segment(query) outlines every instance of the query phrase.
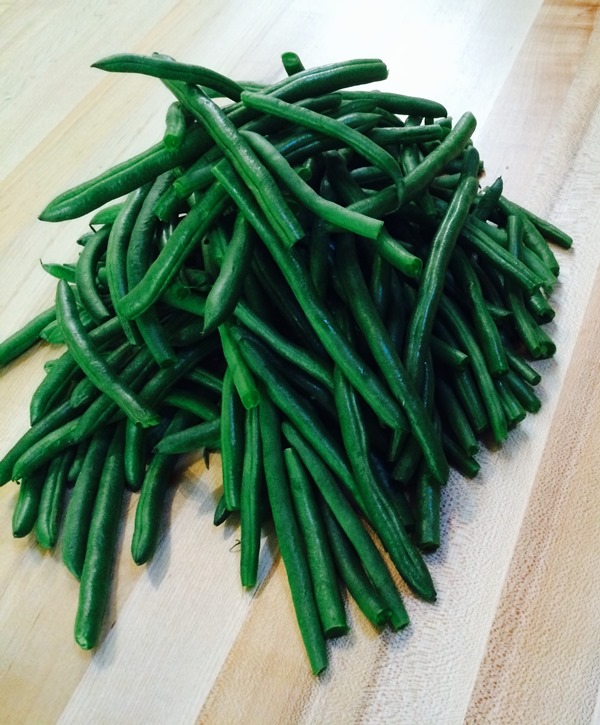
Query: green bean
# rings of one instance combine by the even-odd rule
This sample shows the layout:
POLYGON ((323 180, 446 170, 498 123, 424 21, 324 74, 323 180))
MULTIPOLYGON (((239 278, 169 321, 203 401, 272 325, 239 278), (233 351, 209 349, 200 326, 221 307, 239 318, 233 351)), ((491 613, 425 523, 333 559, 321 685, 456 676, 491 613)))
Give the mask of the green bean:
POLYGON ((223 378, 208 371, 201 368, 196 368, 186 373, 186 379, 199 385, 211 391, 220 395, 222 391, 224 383, 223 378))
POLYGON ((434 321, 442 295, 448 266, 460 233, 478 188, 478 182, 473 172, 479 158, 477 152, 471 149, 462 177, 443 218, 440 223, 432 241, 429 253, 417 291, 417 295, 407 333, 407 342, 404 360, 407 372, 419 390, 421 383, 425 357, 428 353, 429 345, 434 321))
MULTIPOLYGON (((154 553, 159 540, 161 516, 163 512, 166 493, 175 464, 176 458, 170 453, 155 453, 151 459, 145 474, 141 489, 141 493, 136 506, 135 524, 131 548, 132 557, 136 564, 140 565, 149 561, 154 553)), ((173 417, 166 431, 166 435, 171 435, 179 431, 188 423, 188 414, 179 410, 173 417)))
POLYGON ((307 69, 263 89, 267 93, 290 102, 335 92, 346 87, 366 84, 387 79, 388 72, 385 63, 378 59, 355 59, 307 69))
POLYGON ((82 304, 94 321, 99 324, 109 319, 113 316, 102 299, 96 285, 96 271, 101 258, 105 253, 110 229, 103 226, 85 246, 78 259, 75 274, 75 280, 82 304))
POLYGON ((449 435, 443 433, 443 443, 446 454, 451 465, 463 475, 469 478, 475 478, 478 474, 480 470, 480 466, 474 457, 466 455, 449 435))
POLYGON ((524 381, 533 386, 537 385, 541 380, 541 375, 533 368, 521 357, 517 355, 508 348, 506 348, 506 352, 510 368, 520 376, 524 381))
POLYGON ((246 411, 244 442, 244 448, 243 469, 240 496, 241 552, 240 573, 242 586, 249 588, 256 586, 260 544, 260 506, 264 475, 259 420, 259 407, 256 406, 246 411))
POLYGON ((78 606, 75 624, 75 640, 84 649, 91 649, 97 644, 108 604, 120 522, 124 490, 123 456, 124 438, 122 426, 118 426, 110 443, 99 484, 88 536, 84 563, 82 571, 78 606))
POLYGON ((84 330, 79 320, 72 291, 66 282, 60 281, 57 288, 57 317, 70 351, 77 363, 97 387, 117 403, 130 418, 145 427, 157 424, 159 419, 157 415, 141 402, 129 387, 123 384, 99 354, 88 334, 84 330))
POLYGON ((390 128, 384 127, 374 129, 367 134, 369 138, 381 146, 402 145, 425 141, 439 140, 445 137, 449 131, 443 127, 437 124, 429 124, 431 125, 416 126, 412 127, 406 126, 390 128))
POLYGON ((67 400, 59 406, 39 419, 28 431, 17 440, 0 461, 0 484, 3 485, 11 479, 14 466, 17 461, 30 447, 46 437, 50 433, 64 425, 76 416, 76 412, 67 400))
POLYGON ((344 100, 349 100, 366 99, 374 101, 378 107, 382 108, 394 114, 403 115, 417 115, 435 118, 447 116, 446 108, 441 104, 437 102, 422 98, 381 91, 348 91, 345 90, 340 93, 344 100))
MULTIPOLYGON (((92 381, 88 377, 83 377, 74 387, 70 396, 70 402, 74 408, 81 408, 95 399, 99 393, 98 389, 92 381)), ((122 369, 132 356, 133 349, 127 341, 105 355, 105 361, 117 372, 122 369)))
POLYGON ((514 393, 511 387, 505 382, 504 378, 495 379, 495 386, 497 390, 506 415, 507 421, 509 428, 513 428, 525 418, 526 414, 526 410, 521 404, 518 398, 514 393))
MULTIPOLYGON (((529 353, 536 359, 551 357, 556 349, 554 343, 535 321, 525 306, 521 290, 514 285, 509 285, 508 294, 509 305, 512 311, 516 330, 529 353)), ((520 216, 512 215, 508 218, 509 242, 509 248, 517 260, 521 254, 522 246, 523 226, 520 216)))
POLYGON ((503 195, 500 200, 500 206, 508 214, 512 215, 518 213, 525 215, 537 229, 543 237, 566 249, 570 248, 573 242, 572 238, 564 232, 546 220, 542 219, 530 211, 508 200, 503 195))
POLYGON ((142 187, 149 182, 154 180, 158 175, 196 158, 212 144, 204 129, 196 128, 190 131, 179 150, 175 152, 165 148, 162 141, 134 157, 59 195, 48 204, 38 217, 43 221, 56 222, 76 218, 96 209, 102 205, 142 187))
POLYGON ((261 310, 257 308, 263 318, 287 330, 287 334, 304 347, 319 355, 323 355, 323 345, 306 315, 298 299, 294 294, 281 270, 263 244, 257 244, 255 248, 252 267, 253 272, 265 293, 264 297, 265 303, 271 307, 268 317, 264 317, 261 310))
POLYGON ((537 413, 541 407, 541 400, 530 387, 529 383, 524 380, 516 373, 510 370, 504 378, 507 385, 525 410, 530 413, 537 413))
POLYGON ((441 539, 440 526, 440 510, 441 488, 440 484, 432 475, 425 465, 421 465, 417 475, 416 490, 416 508, 417 512, 416 521, 416 539, 420 549, 427 552, 435 551, 439 547, 441 539))
MULTIPOLYGON (((100 429, 104 425, 110 422, 124 417, 124 413, 117 403, 112 400, 109 396, 103 393, 94 400, 80 416, 77 431, 77 438, 83 439, 100 429)), ((152 374, 154 367, 154 362, 151 354, 145 347, 138 351, 124 368, 120 371, 119 376, 121 383, 136 391, 147 377, 152 374)))
POLYGON ((559 264, 553 252, 544 238, 537 228, 526 214, 522 214, 524 233, 523 241, 525 245, 536 254, 555 277, 558 277, 560 269, 559 264))
MULTIPOLYGON (((126 254, 126 266, 127 292, 133 288, 142 281, 150 265, 153 254, 152 247, 158 222, 154 214, 155 205, 165 190, 172 182, 173 176, 172 172, 166 172, 157 178, 144 199, 132 229, 126 254)), ((175 360, 175 354, 168 338, 167 333, 160 321, 156 309, 152 307, 136 318, 136 325, 143 340, 152 353, 154 358, 161 367, 171 365, 175 360)))
MULTIPOLYGON (((305 162, 309 157, 345 147, 342 139, 324 136, 316 131, 307 130, 295 131, 289 134, 273 140, 275 147, 293 167, 305 162)), ((380 121, 380 116, 375 113, 370 113, 362 111, 344 114, 335 117, 338 122, 363 133, 374 127, 380 121)))
POLYGON ((223 489, 227 508, 232 511, 239 510, 243 463, 243 448, 245 417, 244 409, 234 384, 231 369, 227 368, 224 376, 221 403, 221 428, 220 432, 222 467, 223 489))
POLYGON ((78 444, 81 440, 78 433, 79 419, 74 419, 46 434, 42 439, 37 441, 24 451, 15 462, 12 473, 13 480, 18 480, 25 476, 31 475, 36 469, 49 462, 57 455, 78 444))
MULTIPOLYGON (((193 204, 191 203, 192 197, 192 191, 184 199, 176 192, 175 183, 166 189, 163 194, 157 201, 154 208, 154 213, 159 221, 167 224, 176 219, 183 213, 187 213, 190 208, 193 204)), ((160 249, 167 245, 163 244, 160 249)))
POLYGON ((287 74, 290 76, 305 70, 304 66, 298 55, 294 52, 288 51, 289 52, 284 52, 281 56, 282 63, 287 74))
POLYGON ((39 314, 19 330, 0 343, 0 368, 4 367, 28 350, 39 341, 41 331, 51 322, 56 319, 56 312, 54 306, 39 314))
POLYGON ((109 236, 106 257, 106 268, 109 293, 113 306, 124 330, 126 336, 131 344, 138 344, 140 340, 139 330, 122 314, 120 307, 120 301, 127 292, 128 288, 127 279, 126 254, 132 230, 145 198, 152 186, 148 183, 128 195, 113 225, 109 236))
POLYGON ((82 467, 89 444, 89 439, 86 439, 77 444, 68 474, 68 481, 71 483, 75 481, 82 467))
POLYGON ((13 537, 18 538, 26 536, 33 530, 37 519, 40 503, 42 491, 45 484, 48 473, 46 467, 41 467, 31 475, 21 480, 19 488, 18 498, 13 512, 12 525, 13 537))
POLYGON ((92 436, 80 471, 75 482, 73 489, 66 511, 62 542, 62 558, 67 568, 76 578, 80 580, 83 569, 89 532, 100 480, 105 463, 108 449, 112 436, 109 428, 105 427, 92 436))
POLYGON ((555 312, 544 295, 541 290, 525 299, 525 303, 528 309, 531 313, 538 324, 544 324, 553 320, 555 316, 555 312))
POLYGON ((164 405, 168 405, 188 412, 202 420, 213 420, 219 417, 219 409, 215 402, 196 391, 180 390, 175 389, 166 394, 162 401, 164 405))
POLYGON ((218 340, 215 335, 203 339, 197 344, 179 354, 177 362, 168 368, 163 368, 144 382, 143 386, 140 392, 140 398, 154 406, 164 401, 165 397, 173 387, 180 380, 204 358, 212 353, 217 348, 218 340))
POLYGON ((255 243, 255 232, 241 213, 237 216, 230 242, 225 251, 225 255, 218 275, 207 296, 204 317, 204 329, 205 333, 217 328, 220 324, 228 319, 233 312, 242 293, 244 280, 250 269, 255 243))
POLYGON ((501 177, 498 177, 491 186, 486 188, 483 192, 477 199, 477 204, 472 213, 472 216, 482 221, 487 221, 492 215, 498 205, 503 189, 503 182, 501 177))
MULTIPOLYGON (((406 442, 403 449, 401 449, 402 439, 393 440, 390 450, 390 459, 395 461, 392 475, 396 480, 406 483, 413 478, 422 457, 421 446, 415 437, 410 437, 406 442)), ((428 416, 433 419, 432 413, 434 402, 434 393, 435 383, 433 371, 433 364, 431 354, 427 354, 424 367, 421 394, 424 408, 428 416)))
POLYGON ((493 377, 497 377, 507 373, 508 365, 504 346, 497 327, 486 305, 479 279, 468 258, 461 249, 457 249, 454 256, 452 268, 456 275, 458 284, 461 290, 461 294, 466 294, 470 300, 471 306, 471 316, 474 329, 488 368, 493 377))
POLYGON ((98 225, 112 225, 116 219, 122 207, 122 202, 117 202, 119 203, 112 204, 106 207, 102 208, 95 212, 89 222, 89 226, 93 228, 98 225))
POLYGON ((378 253, 374 255, 369 283, 370 293, 378 313, 382 319, 385 318, 390 298, 391 276, 392 268, 381 255, 378 253))
POLYGON ((156 452, 160 454, 175 454, 192 452, 196 452, 203 448, 209 448, 220 447, 220 432, 221 422, 219 416, 217 418, 194 425, 174 433, 165 435, 155 448, 156 452))
POLYGON ((161 296, 161 300, 171 307, 184 311, 203 318, 204 314, 206 298, 203 294, 192 292, 189 287, 185 287, 179 283, 173 283, 161 296))
MULTIPOLYGON (((305 545, 309 569, 320 619, 326 637, 338 636, 347 632, 348 626, 326 531, 316 493, 306 471, 294 449, 288 448, 283 451, 294 507, 301 532, 300 536, 305 545)), ((264 413, 261 409, 261 426, 264 413)))
POLYGON ((466 413, 463 408, 452 387, 443 378, 439 378, 436 382, 436 397, 438 409, 450 428, 453 432, 461 449, 469 456, 474 456, 480 448, 466 413))
POLYGON ((219 332, 224 356, 228 365, 232 372, 234 384, 244 407, 248 410, 258 405, 260 398, 260 394, 256 385, 252 371, 249 368, 240 352, 237 342, 231 331, 229 326, 222 324, 219 328, 219 332))
POLYGON ((371 453, 369 457, 370 464, 373 474, 376 478, 379 486, 385 490, 393 505, 396 515, 408 530, 414 526, 414 516, 407 498, 405 491, 397 485, 387 464, 382 460, 380 456, 371 453))
POLYGON ((163 134, 163 144, 170 150, 178 150, 181 146, 185 137, 187 127, 185 114, 181 106, 178 102, 173 102, 167 109, 165 121, 165 130, 163 134))
POLYGON ((220 526, 229 517, 232 512, 227 508, 224 495, 221 495, 219 499, 215 508, 213 519, 213 526, 220 526))
POLYGON ((173 187, 176 196, 182 199, 189 197, 193 192, 200 191, 210 185, 214 179, 212 172, 212 168, 223 156, 221 149, 214 145, 183 173, 174 180, 173 187))
POLYGON ((468 355, 450 345, 434 335, 432 335, 430 342, 431 352, 435 361, 446 366, 459 370, 464 369, 469 361, 468 355))
MULTIPOLYGON (((322 301, 325 299, 329 282, 328 275, 330 236, 326 222, 320 217, 314 217, 310 232, 307 237, 307 241, 309 249, 309 261, 308 261, 310 276, 316 291, 322 301)), ((320 194, 326 198, 332 198, 328 192, 329 186, 324 178, 320 185, 320 194)))
POLYGON ((541 259, 526 245, 522 244, 520 252, 522 262, 541 280, 541 287, 549 296, 552 292, 556 283, 556 277, 541 259))
POLYGON ((71 264, 42 263, 41 264, 43 269, 49 274, 57 279, 63 279, 70 283, 75 283, 75 265, 71 264))
POLYGON ((469 368, 463 370, 457 371, 453 377, 454 387, 456 393, 475 433, 480 434, 489 427, 489 418, 480 393, 474 378, 473 371, 469 368))
POLYGON ((369 577, 385 602, 389 615, 389 621, 395 630, 405 627, 409 621, 404 605, 388 570, 375 544, 365 529, 358 516, 340 489, 336 481, 318 455, 292 425, 283 422, 282 429, 284 434, 305 465, 331 512, 356 550, 369 577))
POLYGON ((143 481, 146 468, 146 430, 127 419, 125 423, 124 435, 125 437, 124 460, 124 473, 127 488, 132 491, 139 491, 143 481))
POLYGON ((452 174, 441 174, 435 177, 432 181, 429 188, 433 191, 436 190, 454 190, 458 184, 461 176, 460 171, 452 174))
POLYGON ((467 220, 462 232, 463 239, 480 255, 509 279, 513 280, 530 294, 536 291, 542 282, 525 264, 502 247, 494 243, 491 238, 467 220))
POLYGON ((68 480, 67 476, 71 460, 71 452, 67 451, 53 459, 48 468, 47 477, 42 489, 37 518, 35 525, 35 532, 38 543, 43 549, 53 549, 58 539, 60 523, 64 506, 64 501, 68 480))
MULTIPOLYGON (((62 345, 65 341, 59 326, 56 320, 53 320, 39 333, 39 339, 51 345, 62 345)), ((89 326, 85 325, 86 329, 89 326)))
POLYGON ((271 360, 280 374, 287 379, 288 382, 297 393, 304 396, 318 410, 319 414, 327 420, 333 421, 336 417, 335 411, 335 407, 331 390, 324 386, 312 376, 305 373, 297 367, 288 366, 278 357, 274 355, 271 360))
POLYGON ((92 64, 92 67, 111 72, 130 73, 137 73, 167 80, 182 81, 208 87, 220 93, 234 101, 238 101, 243 88, 239 84, 217 72, 202 66, 181 63, 162 55, 145 56, 133 54, 116 54, 102 59, 92 64))

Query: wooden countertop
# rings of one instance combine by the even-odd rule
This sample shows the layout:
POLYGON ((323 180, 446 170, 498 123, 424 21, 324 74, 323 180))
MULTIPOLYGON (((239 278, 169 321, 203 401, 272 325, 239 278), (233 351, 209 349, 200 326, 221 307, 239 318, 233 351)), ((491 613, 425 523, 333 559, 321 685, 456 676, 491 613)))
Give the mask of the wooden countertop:
MULTIPOLYGON (((600 479, 600 383, 600 286, 598 280, 600 213, 600 25, 597 2, 517 0, 322 2, 315 0, 259 0, 255 3, 173 0, 71 3, 63 0, 0 1, 0 222, 0 339, 51 303, 54 286, 37 261, 72 261, 85 219, 57 225, 37 222, 37 214, 54 195, 141 150, 159 138, 169 97, 158 81, 140 77, 110 77, 88 67, 96 59, 117 52, 159 50, 242 79, 270 80, 278 77, 280 52, 295 49, 309 66, 354 57, 382 57, 391 71, 384 88, 444 101, 453 117, 472 109, 479 123, 474 139, 492 179, 502 174, 507 195, 567 230, 576 240, 572 252, 557 252, 563 269, 554 299, 558 320, 550 328, 559 348, 555 359, 541 363, 543 410, 514 432, 501 451, 481 454, 482 476, 471 482, 453 476, 444 499, 444 544, 430 560, 440 599, 434 606, 407 599, 412 625, 405 633, 376 635, 351 606, 352 634, 330 644, 330 670, 318 680, 309 674, 276 546, 266 538, 261 554, 261 583, 255 593, 244 593, 239 585, 235 530, 212 527, 212 510, 220 476, 217 458, 208 472, 199 461, 186 469, 172 498, 169 528, 151 565, 138 569, 130 559, 131 509, 122 536, 116 584, 104 643, 93 655, 79 650, 72 637, 78 587, 56 553, 41 553, 30 539, 13 540, 10 532, 17 487, 10 483, 0 491, 0 721, 7 723, 398 723, 600 723, 597 701, 600 679, 600 479)), ((0 374, 0 451, 4 451, 27 427, 27 402, 54 350, 39 349, 0 374)))

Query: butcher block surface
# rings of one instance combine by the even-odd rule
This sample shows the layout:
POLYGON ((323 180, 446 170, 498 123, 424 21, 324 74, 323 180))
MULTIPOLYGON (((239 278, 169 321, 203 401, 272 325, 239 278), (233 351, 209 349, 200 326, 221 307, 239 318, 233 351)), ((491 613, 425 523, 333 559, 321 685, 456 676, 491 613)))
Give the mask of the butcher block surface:
MULTIPOLYGON (((272 532, 264 532, 257 590, 244 591, 239 582, 239 532, 235 526, 213 527, 212 516, 220 486, 220 458, 186 460, 170 495, 160 547, 150 565, 136 567, 130 554, 136 494, 128 496, 113 592, 100 646, 93 652, 81 651, 72 637, 79 585, 62 564, 59 542, 55 552, 41 552, 33 537, 13 540, 10 521, 19 488, 12 482, 0 489, 0 723, 77 723, 178 724, 394 723, 444 725, 464 723, 599 723, 600 647, 600 294, 600 20, 598 2, 519 0, 326 1, 309 0, 98 2, 6 0, 0 6, 0 340, 52 304, 55 283, 39 262, 73 262, 88 218, 57 224, 38 222, 39 211, 57 194, 150 146, 161 137, 170 94, 156 78, 107 74, 89 67, 96 59, 119 52, 163 52, 185 61, 206 65, 236 79, 271 82, 282 77, 281 52, 295 50, 308 67, 358 57, 379 57, 387 63, 390 77, 379 88, 441 100, 455 119, 470 109, 479 122, 473 139, 486 165, 485 185, 502 175, 506 195, 566 230, 575 240, 571 251, 556 250, 562 271, 553 298, 557 318, 547 326, 558 347, 555 358, 540 363, 542 409, 513 431, 501 450, 481 450, 481 474, 472 481, 453 474, 443 497, 443 544, 427 557, 439 595, 435 605, 405 597, 412 624, 403 633, 375 632, 352 603, 347 603, 352 632, 328 644, 330 665, 321 677, 311 675, 294 616, 284 568, 272 532)), ((43 363, 58 356, 59 348, 40 345, 0 372, 0 455, 28 428, 28 399, 43 376, 43 363)))

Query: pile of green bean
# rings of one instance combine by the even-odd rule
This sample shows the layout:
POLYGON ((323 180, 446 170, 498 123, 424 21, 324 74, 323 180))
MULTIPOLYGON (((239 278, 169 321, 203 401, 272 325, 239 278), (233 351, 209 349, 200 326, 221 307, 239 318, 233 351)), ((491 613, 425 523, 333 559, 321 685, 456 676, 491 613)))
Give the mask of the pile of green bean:
POLYGON ((0 460, 0 483, 21 482, 12 525, 16 537, 34 532, 41 548, 53 548, 60 537, 64 562, 81 583, 74 637, 84 649, 95 646, 101 634, 126 488, 139 493, 131 551, 138 565, 151 559, 161 535, 162 512, 179 453, 220 451, 223 490, 215 512, 216 525, 235 515, 241 529, 241 581, 244 588, 256 585, 262 526, 272 519, 284 562, 297 618, 314 674, 327 665, 326 639, 348 632, 344 599, 346 590, 373 625, 399 630, 409 623, 393 569, 418 597, 434 602, 436 590, 422 555, 440 544, 440 500, 451 466, 467 477, 476 476, 479 445, 500 445, 514 426, 541 406, 534 389, 540 378, 530 361, 552 356, 556 348, 542 325, 555 317, 548 300, 560 268, 548 242, 570 247, 570 237, 504 197, 501 179, 481 190, 482 163, 471 141, 476 119, 467 112, 454 124, 440 103, 378 90, 346 90, 386 79, 387 67, 379 60, 355 60, 306 70, 296 54, 282 56, 287 77, 271 86, 235 82, 207 68, 179 63, 166 56, 116 55, 94 64, 101 70, 155 75, 174 93, 163 139, 152 148, 55 198, 39 218, 57 222, 94 212, 75 264, 45 264, 46 271, 58 279, 55 304, 0 346, 0 366, 9 363, 41 339, 66 345, 66 352, 47 364, 46 374, 30 402, 31 427, 0 460))

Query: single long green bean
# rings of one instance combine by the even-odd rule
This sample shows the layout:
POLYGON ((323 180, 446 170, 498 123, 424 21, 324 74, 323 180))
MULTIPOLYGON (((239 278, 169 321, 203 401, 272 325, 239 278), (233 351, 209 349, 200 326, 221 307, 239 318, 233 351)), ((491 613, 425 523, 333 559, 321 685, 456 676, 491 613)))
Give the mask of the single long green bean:
POLYGON ((75 280, 82 304, 89 314, 97 323, 101 323, 111 318, 112 314, 104 302, 97 288, 96 279, 97 268, 101 258, 105 253, 109 236, 110 228, 103 227, 87 242, 80 255, 75 269, 75 280))
POLYGON ((122 408, 126 415, 145 427, 156 425, 159 421, 159 417, 145 405, 133 392, 128 386, 124 385, 98 352, 89 336, 83 328, 78 316, 72 291, 66 282, 60 281, 57 288, 56 304, 57 308, 57 317, 70 351, 77 363, 96 386, 122 408))
POLYGON ((256 239, 254 231, 244 216, 240 212, 236 220, 230 242, 225 249, 224 257, 218 275, 207 296, 204 315, 204 333, 209 332, 227 320, 234 311, 242 293, 245 278, 250 269, 256 239))
POLYGON ((56 312, 54 306, 39 314, 19 330, 0 343, 0 368, 4 367, 21 355, 29 349, 40 340, 40 334, 44 328, 56 318, 56 312))
POLYGON ((242 586, 250 588, 256 586, 260 545, 260 504, 262 493, 264 473, 264 466, 262 456, 262 443, 260 434, 259 415, 259 406, 247 410, 245 425, 243 469, 240 497, 241 552, 240 573, 242 586))
POLYGON ((122 426, 118 426, 109 447, 99 484, 87 542, 85 560, 82 571, 78 606, 75 624, 75 640, 84 649, 91 649, 96 645, 99 639, 110 594, 113 569, 116 553, 124 490, 123 455, 124 435, 122 426))

